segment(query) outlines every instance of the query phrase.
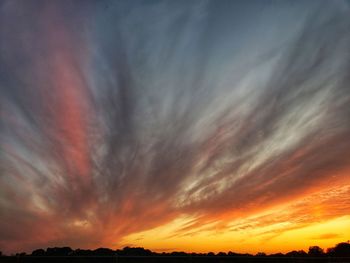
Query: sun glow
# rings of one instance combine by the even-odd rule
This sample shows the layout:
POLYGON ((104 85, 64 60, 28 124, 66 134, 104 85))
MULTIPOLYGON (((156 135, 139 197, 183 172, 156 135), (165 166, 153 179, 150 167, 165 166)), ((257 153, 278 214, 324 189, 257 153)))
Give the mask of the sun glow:
POLYGON ((325 248, 331 247, 340 242, 344 242, 350 235, 350 216, 343 216, 338 218, 324 222, 320 222, 309 226, 288 230, 282 233, 278 233, 281 226, 288 226, 288 223, 283 223, 259 227, 242 231, 230 231, 226 229, 217 230, 204 230, 192 233, 174 235, 173 233, 180 230, 182 226, 189 222, 187 219, 178 219, 173 222, 154 229, 130 235, 124 238, 120 244, 131 246, 142 246, 155 251, 163 251, 210 252, 230 252, 255 253, 263 251, 267 253, 286 252, 293 250, 303 250, 307 251, 309 246, 316 245, 325 248))

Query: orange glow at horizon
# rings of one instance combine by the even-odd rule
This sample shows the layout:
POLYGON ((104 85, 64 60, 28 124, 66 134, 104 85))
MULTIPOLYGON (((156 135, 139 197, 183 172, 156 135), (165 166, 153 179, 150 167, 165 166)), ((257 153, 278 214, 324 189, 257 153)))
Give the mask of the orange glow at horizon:
POLYGON ((248 216, 243 216, 239 219, 227 219, 224 224, 217 224, 216 221, 191 228, 191 224, 199 218, 183 215, 169 223, 150 230, 132 234, 124 238, 120 243, 126 246, 140 246, 160 252, 178 251, 193 252, 226 252, 253 253, 262 252, 269 253, 288 252, 294 250, 302 250, 307 251, 309 246, 317 245, 325 249, 333 246, 338 243, 348 240, 350 236, 350 214, 346 215, 341 210, 350 211, 350 185, 339 185, 337 187, 320 191, 311 195, 307 195, 291 202, 274 207, 262 212, 248 216))
POLYGON ((248 253, 255 254, 259 252, 264 252, 269 254, 276 253, 285 253, 294 250, 303 250, 307 252, 308 248, 315 245, 319 246, 324 249, 331 247, 340 242, 345 242, 350 235, 350 216, 344 216, 324 222, 316 223, 310 226, 289 230, 273 238, 266 238, 258 232, 265 231, 270 231, 277 226, 257 228, 251 231, 236 232, 214 231, 204 231, 187 235, 170 237, 169 230, 173 229, 187 222, 187 219, 179 219, 167 225, 151 230, 128 236, 123 239, 124 246, 140 246, 154 251, 161 252, 178 251, 202 253, 212 252, 216 253, 221 252, 229 252, 248 253))

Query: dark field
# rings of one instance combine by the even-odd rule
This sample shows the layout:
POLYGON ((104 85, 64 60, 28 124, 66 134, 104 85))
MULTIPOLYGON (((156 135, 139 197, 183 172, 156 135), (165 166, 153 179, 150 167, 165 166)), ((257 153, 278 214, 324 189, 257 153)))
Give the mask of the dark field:
POLYGON ((22 256, 2 256, 0 259, 0 263, 44 263, 49 262, 58 263, 62 262, 69 263, 95 263, 99 262, 104 263, 119 263, 126 262, 124 263, 151 262, 162 262, 166 263, 177 262, 184 262, 188 263, 197 262, 216 262, 229 263, 233 262, 242 263, 258 262, 264 263, 271 262, 302 263, 317 262, 330 263, 334 262, 343 263, 350 263, 350 257, 268 257, 270 256, 262 257, 254 257, 208 256, 114 256, 116 257, 108 256, 78 256, 44 257, 22 256))

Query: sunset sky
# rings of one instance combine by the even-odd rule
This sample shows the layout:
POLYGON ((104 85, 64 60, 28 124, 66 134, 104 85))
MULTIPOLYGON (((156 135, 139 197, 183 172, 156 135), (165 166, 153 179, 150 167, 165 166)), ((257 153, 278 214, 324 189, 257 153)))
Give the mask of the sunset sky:
POLYGON ((141 246, 158 252, 165 251, 207 252, 230 251, 256 253, 262 251, 269 253, 305 249, 314 244, 326 248, 350 238, 350 0, 276 1, 134 0, 91 1, 87 0, 0 0, 0 252, 11 253, 55 246, 82 248, 141 246))

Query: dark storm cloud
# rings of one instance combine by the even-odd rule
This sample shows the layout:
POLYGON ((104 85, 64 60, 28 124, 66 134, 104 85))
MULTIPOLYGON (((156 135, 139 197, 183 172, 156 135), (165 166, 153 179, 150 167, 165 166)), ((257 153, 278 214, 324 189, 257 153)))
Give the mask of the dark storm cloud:
POLYGON ((200 216, 190 227, 213 220, 228 212, 253 211, 295 198, 332 180, 348 180, 350 142, 349 83, 349 9, 347 3, 339 1, 332 5, 327 2, 283 2, 181 1, 109 1, 97 2, 4 1, 1 5, 0 35, 1 145, 0 209, 3 216, 0 221, 0 246, 8 251, 34 248, 48 245, 95 246, 116 244, 124 235, 158 226, 184 213, 200 216), (36 238, 27 242, 25 237, 35 234, 36 238))

